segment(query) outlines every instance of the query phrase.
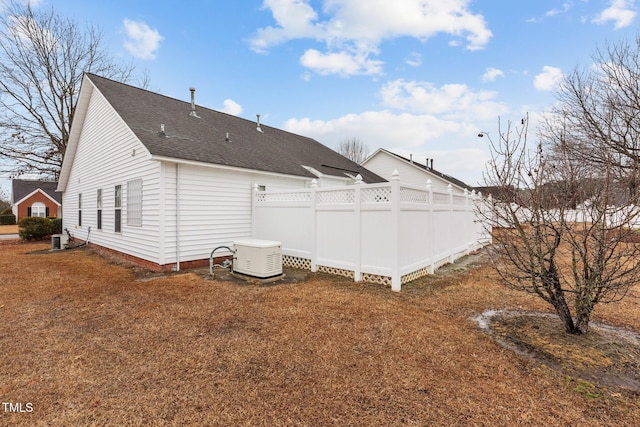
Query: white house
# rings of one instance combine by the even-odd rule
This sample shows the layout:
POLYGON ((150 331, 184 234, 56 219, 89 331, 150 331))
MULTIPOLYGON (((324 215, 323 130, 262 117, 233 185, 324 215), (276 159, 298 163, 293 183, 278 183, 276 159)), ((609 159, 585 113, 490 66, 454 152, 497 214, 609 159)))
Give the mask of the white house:
POLYGON ((91 74, 86 74, 83 79, 58 185, 64 207, 63 226, 75 236, 84 239, 88 236, 92 244, 122 253, 152 268, 167 270, 207 260, 212 249, 252 235, 252 189, 302 189, 310 187, 313 178, 322 187, 352 184, 359 174, 366 183, 385 182, 382 178, 314 140, 220 112, 197 106, 191 89, 191 103, 178 100, 91 74))
POLYGON ((381 148, 377 150, 361 163, 362 166, 390 181, 392 171, 397 171, 403 183, 424 187, 428 179, 431 180, 433 191, 446 191, 450 184, 455 193, 462 193, 465 189, 470 192, 474 188, 455 178, 438 171, 433 168, 433 160, 426 159, 425 165, 411 158, 407 158, 381 148))

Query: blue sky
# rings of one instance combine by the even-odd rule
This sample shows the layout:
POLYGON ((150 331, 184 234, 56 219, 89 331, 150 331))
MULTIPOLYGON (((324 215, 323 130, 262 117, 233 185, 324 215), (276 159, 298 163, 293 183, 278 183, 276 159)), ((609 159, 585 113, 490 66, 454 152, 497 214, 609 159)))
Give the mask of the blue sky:
POLYGON ((36 7, 51 7, 81 24, 93 24, 101 27, 108 49, 115 58, 134 62, 138 70, 149 73, 151 90, 188 101, 190 85, 196 88, 196 104, 252 119, 259 113, 263 123, 315 138, 334 149, 341 140, 358 137, 372 152, 381 147, 415 159, 435 158, 434 168, 472 184, 480 184, 488 155, 487 140, 476 138, 479 130, 497 134, 497 119, 518 121, 528 113, 534 123, 554 101, 554 89, 562 75, 577 66, 589 66, 594 49, 622 39, 631 41, 639 32, 636 0, 546 0, 526 1, 504 0, 245 0, 239 1, 217 0, 162 1, 114 0, 96 2, 83 0, 42 0, 31 3, 36 7))

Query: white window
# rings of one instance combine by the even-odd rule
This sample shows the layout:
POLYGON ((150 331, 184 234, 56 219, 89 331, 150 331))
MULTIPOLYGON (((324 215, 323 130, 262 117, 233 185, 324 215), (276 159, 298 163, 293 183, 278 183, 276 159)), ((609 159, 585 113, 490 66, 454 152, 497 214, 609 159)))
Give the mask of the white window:
POLYGON ((98 189, 97 192, 97 228, 98 230, 102 229, 102 189, 98 189))
POLYGON ((46 217, 46 207, 44 203, 38 202, 34 202, 36 203, 33 203, 30 209, 30 216, 35 217, 46 217))
POLYGON ((142 179, 138 179, 127 182, 127 197, 126 201, 127 207, 127 225, 140 226, 142 225, 142 179))
POLYGON ((121 214, 122 190, 121 185, 116 185, 114 195, 114 213, 115 217, 114 230, 117 234, 121 232, 121 214))

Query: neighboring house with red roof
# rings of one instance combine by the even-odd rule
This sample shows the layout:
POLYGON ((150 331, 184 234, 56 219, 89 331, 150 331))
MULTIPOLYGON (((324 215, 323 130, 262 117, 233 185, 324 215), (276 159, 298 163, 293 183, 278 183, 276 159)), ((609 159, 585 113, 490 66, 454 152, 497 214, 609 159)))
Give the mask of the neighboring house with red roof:
POLYGON ((56 191, 58 183, 53 181, 29 180, 14 179, 12 182, 12 197, 11 202, 12 208, 12 212, 16 217, 16 222, 26 217, 60 217, 62 213, 62 194, 56 191))
POLYGON ((365 183, 385 182, 383 178, 312 139, 196 105, 193 91, 189 103, 90 74, 84 75, 58 185, 65 208, 62 226, 81 238, 90 233, 90 243, 127 255, 149 267, 166 270, 207 261, 212 249, 252 235, 252 189, 302 189, 310 187, 313 180, 321 187, 353 184, 359 174, 365 183))

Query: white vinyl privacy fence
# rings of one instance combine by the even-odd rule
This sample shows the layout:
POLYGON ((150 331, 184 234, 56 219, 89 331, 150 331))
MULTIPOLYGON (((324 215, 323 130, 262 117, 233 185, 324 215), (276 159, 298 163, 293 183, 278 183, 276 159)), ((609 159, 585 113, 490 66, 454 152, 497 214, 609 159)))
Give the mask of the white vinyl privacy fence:
POLYGON ((391 182, 380 184, 364 184, 359 181, 354 185, 341 187, 317 188, 314 183, 310 189, 286 191, 253 191, 253 238, 281 241, 284 265, 345 275, 357 281, 384 283, 399 291, 402 284, 434 271, 438 267, 489 243, 491 237, 484 230, 476 215, 479 198, 475 193, 454 194, 451 188, 444 192, 432 191, 429 181, 425 187, 402 185, 396 171, 391 182))

